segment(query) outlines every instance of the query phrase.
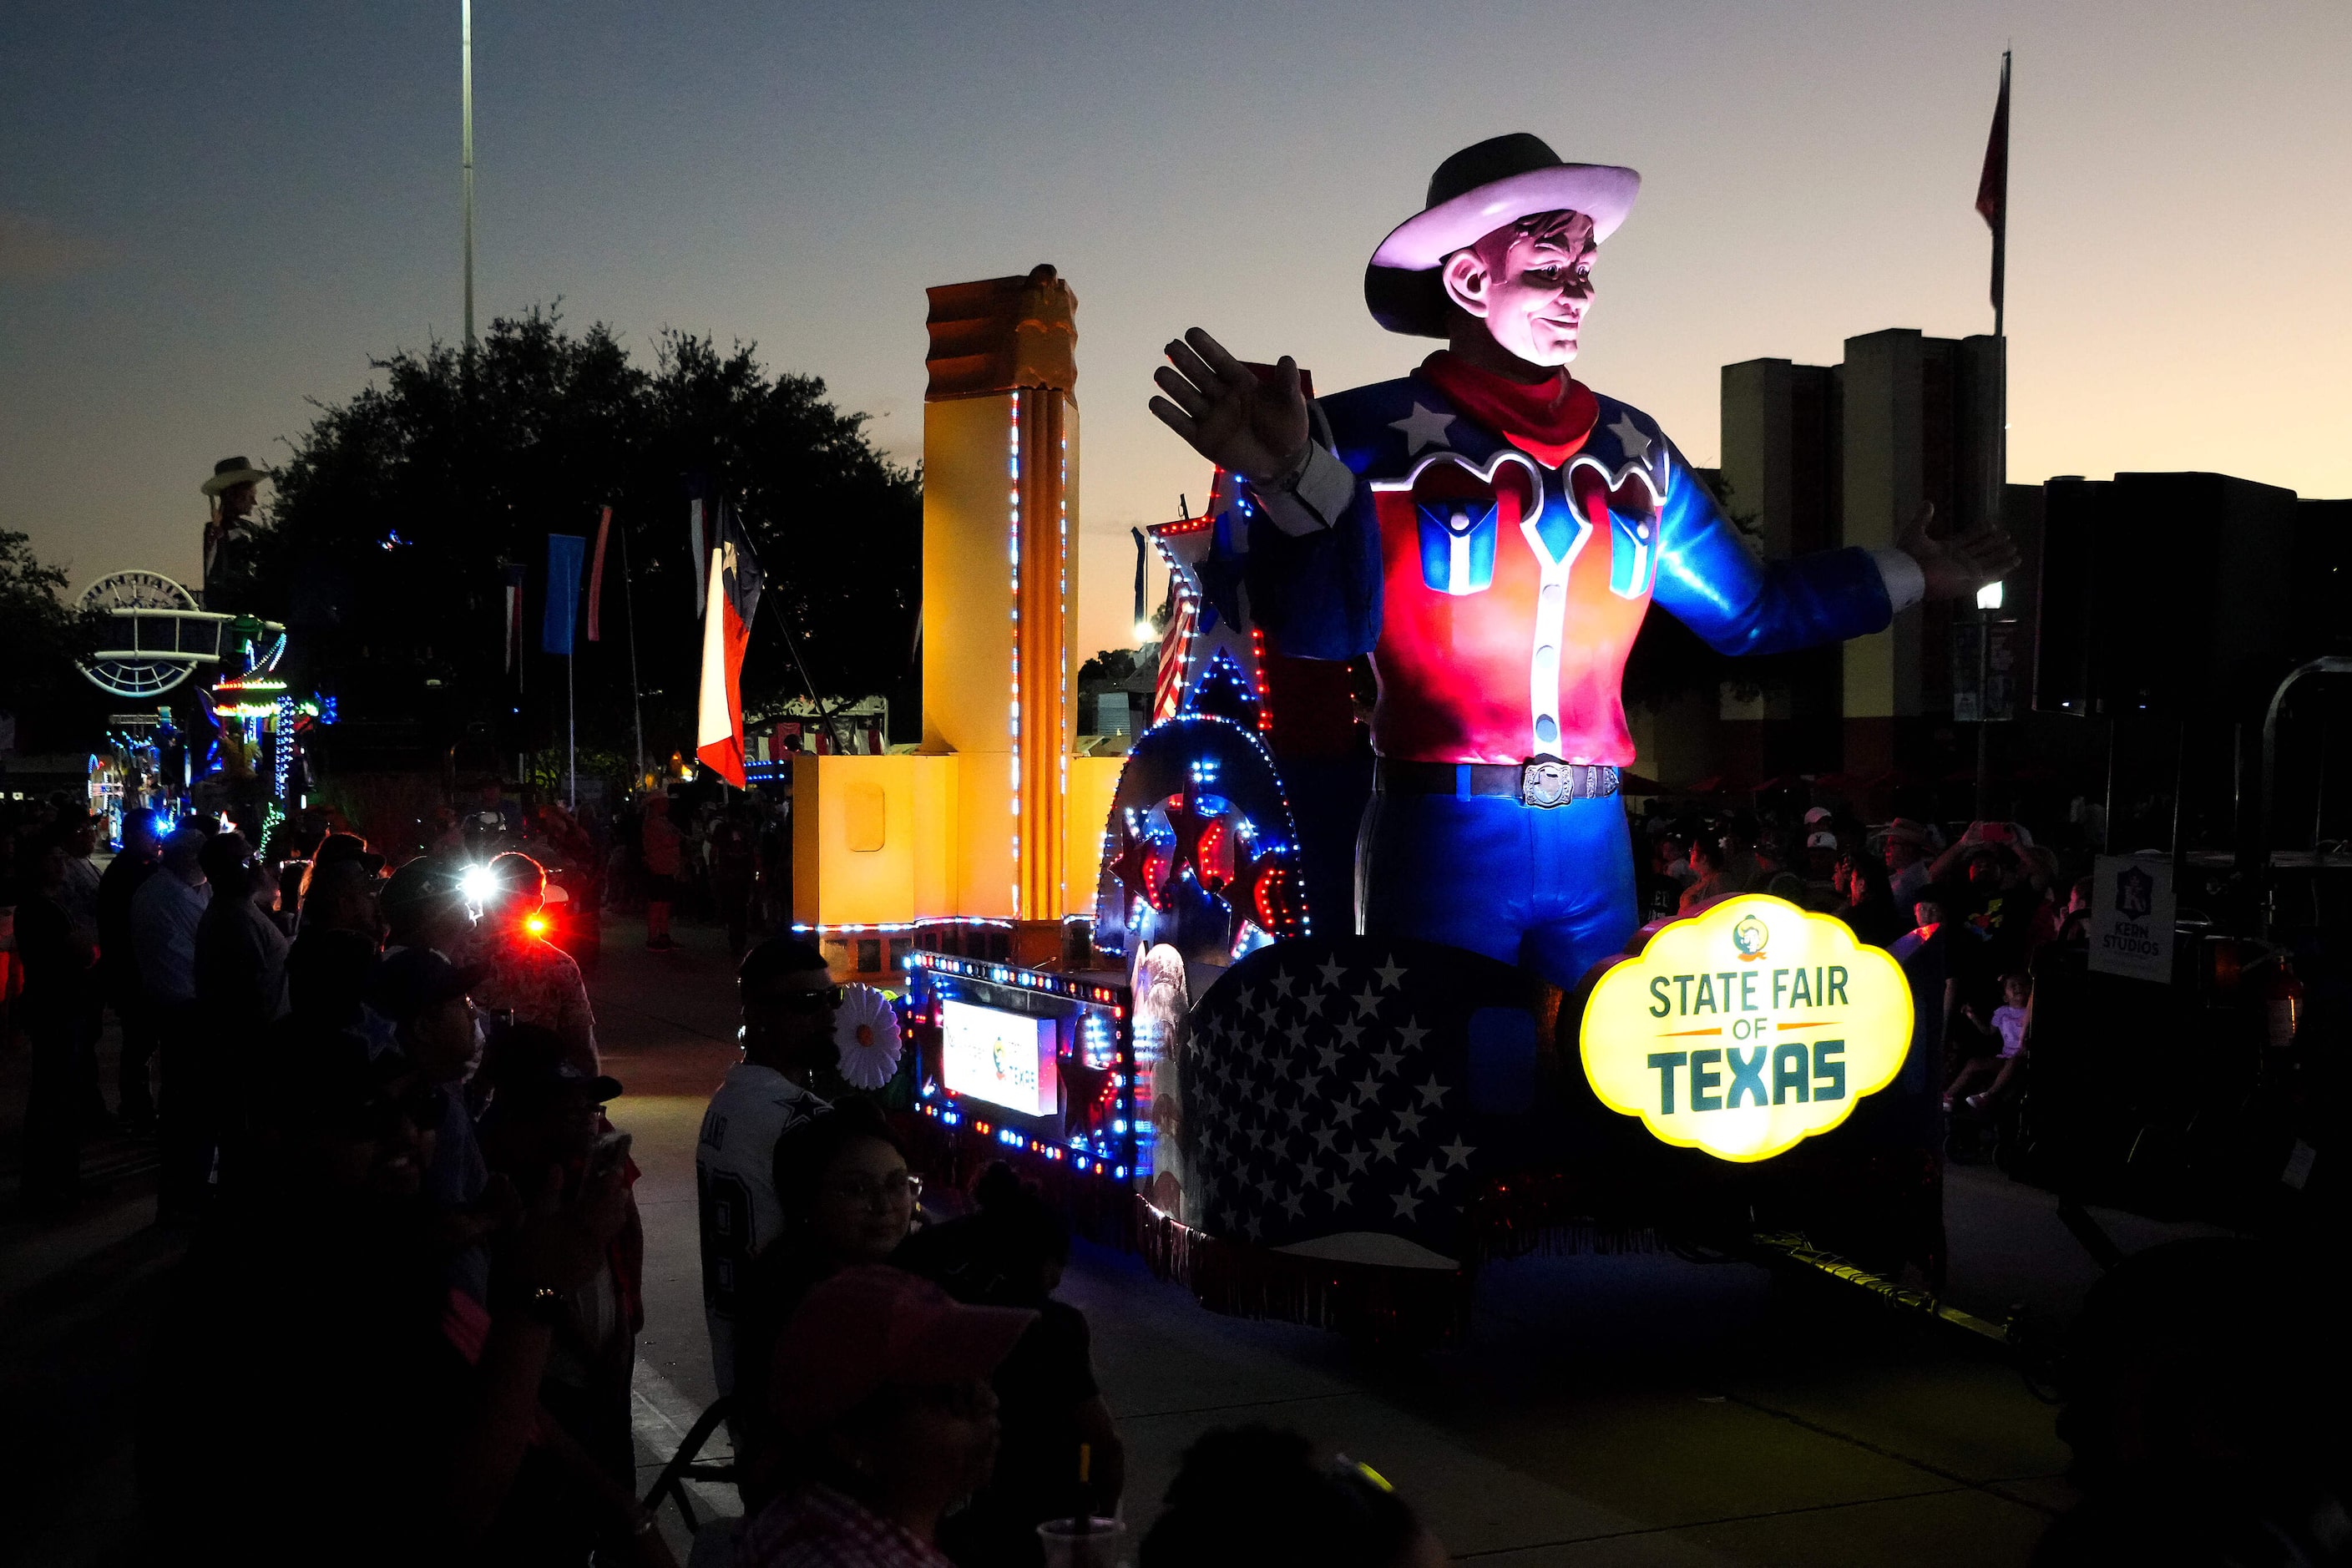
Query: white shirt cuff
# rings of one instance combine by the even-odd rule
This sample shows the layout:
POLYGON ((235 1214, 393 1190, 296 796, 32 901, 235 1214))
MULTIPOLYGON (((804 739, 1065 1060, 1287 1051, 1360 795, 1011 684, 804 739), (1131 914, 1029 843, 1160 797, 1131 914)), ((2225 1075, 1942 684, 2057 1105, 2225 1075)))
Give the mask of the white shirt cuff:
POLYGON ((1305 465, 1290 486, 1263 489, 1260 496, 1270 520, 1283 533, 1298 536, 1328 529, 1353 500, 1356 475, 1331 452, 1318 442, 1309 441, 1305 465))
POLYGON ((1924 572, 1915 558, 1906 552, 1892 548, 1874 548, 1869 552, 1880 572, 1892 611, 1898 613, 1919 603, 1924 599, 1926 588, 1924 572))

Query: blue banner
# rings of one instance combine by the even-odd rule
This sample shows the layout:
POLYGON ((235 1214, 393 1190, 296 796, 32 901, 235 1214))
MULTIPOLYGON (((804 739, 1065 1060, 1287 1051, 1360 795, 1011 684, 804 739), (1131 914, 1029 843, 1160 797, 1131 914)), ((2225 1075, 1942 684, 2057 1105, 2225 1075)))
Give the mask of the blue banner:
POLYGON ((583 536, 549 534, 542 650, 550 654, 572 655, 583 567, 587 542, 583 536))

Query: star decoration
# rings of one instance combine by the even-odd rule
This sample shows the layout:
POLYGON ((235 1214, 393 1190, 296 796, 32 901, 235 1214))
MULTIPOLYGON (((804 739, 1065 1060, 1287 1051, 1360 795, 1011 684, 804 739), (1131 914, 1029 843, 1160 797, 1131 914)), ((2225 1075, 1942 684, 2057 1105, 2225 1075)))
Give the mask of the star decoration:
POLYGON ((1414 1022, 1409 1020, 1399 1031, 1402 1045, 1407 1051, 1420 1049, 1422 1041, 1430 1031, 1414 1022))
POLYGON ((1416 1218, 1417 1206, 1422 1200, 1412 1195, 1408 1188, 1394 1195, 1395 1217, 1411 1220, 1416 1218))
POLYGON ((1356 1081, 1357 1099, 1369 1102, 1377 1100, 1380 1086, 1377 1079, 1369 1073, 1356 1081))
POLYGON ((1391 962, 1377 968, 1374 972, 1380 975, 1383 989, 1393 991, 1400 987, 1405 973, 1405 969, 1391 958, 1391 962))
POLYGON ((1364 1027, 1360 1024, 1352 1022, 1335 1026, 1336 1032, 1342 1045, 1349 1048, 1353 1048, 1364 1027))
POLYGON ((1370 1016, 1376 1016, 1380 999, 1379 994, 1371 989, 1368 988, 1358 994, 1355 998, 1360 1015, 1370 1016))
POLYGON ((1171 880, 1178 872, 1188 867, 1192 868, 1197 880, 1202 877, 1199 860, 1202 838, 1214 819, 1198 813, 1192 794, 1188 791, 1181 800, 1167 808, 1168 824, 1174 836, 1174 852, 1171 859, 1168 876, 1171 880))
POLYGON ((1320 1070, 1328 1071, 1336 1068, 1343 1053, 1340 1046, 1336 1043, 1329 1043, 1316 1047, 1320 1055, 1320 1070))
POLYGON ((1393 1077, 1402 1062, 1403 1053, 1392 1048, 1373 1054, 1373 1059, 1379 1063, 1381 1075, 1393 1077))
POLYGON ((1433 1075, 1426 1082, 1416 1088, 1416 1092, 1420 1094, 1423 1107, 1437 1107, 1447 1090, 1447 1087, 1439 1084, 1433 1075))
POLYGON ((1349 1175, 1358 1175, 1362 1174, 1370 1157, 1370 1152, 1364 1149, 1342 1152, 1342 1158, 1346 1161, 1349 1175))
POLYGON ((1620 419, 1607 427, 1619 437, 1622 451, 1629 461, 1645 462, 1648 450, 1653 439, 1633 424, 1629 415, 1621 415, 1620 419))
POLYGON ((1123 844, 1109 866, 1112 873, 1130 896, 1140 895, 1156 909, 1159 905, 1161 891, 1160 888, 1147 886, 1147 871, 1152 858, 1152 847, 1149 840, 1133 836, 1123 829, 1123 844))
POLYGON ((1450 1169, 1466 1166, 1469 1156, 1475 1152, 1475 1147, 1458 1140, 1453 1143, 1444 1147, 1443 1151, 1448 1157, 1450 1169))
POLYGON ((1411 414, 1407 417, 1391 423, 1391 427, 1397 429, 1406 437, 1408 458, 1417 454, 1424 447, 1446 447, 1450 445, 1446 431, 1454 421, 1454 416, 1427 408, 1415 401, 1411 414))
POLYGON ((1319 968, 1324 986, 1335 991, 1339 985, 1344 973, 1344 967, 1336 959, 1326 961, 1319 968))
POLYGON ((1416 1110, 1405 1109, 1394 1113, 1397 1125, 1409 1136, 1417 1135, 1420 1122, 1423 1120, 1422 1112, 1416 1110))
POLYGON ((1301 1194, 1294 1190, 1284 1197, 1284 1205, 1294 1219, 1303 1217, 1304 1201, 1301 1194))
POLYGON ((1422 1168, 1416 1174, 1420 1190, 1426 1192, 1436 1192, 1443 1179, 1443 1171, 1434 1162, 1422 1168))
POLYGON ((1381 1132, 1369 1141, 1383 1161, 1393 1161, 1396 1151, 1401 1145, 1401 1141, 1385 1132, 1381 1132))
POLYGON ((1318 1130, 1313 1135, 1315 1141, 1322 1152, 1332 1152, 1338 1133, 1335 1128, 1326 1127, 1318 1130))

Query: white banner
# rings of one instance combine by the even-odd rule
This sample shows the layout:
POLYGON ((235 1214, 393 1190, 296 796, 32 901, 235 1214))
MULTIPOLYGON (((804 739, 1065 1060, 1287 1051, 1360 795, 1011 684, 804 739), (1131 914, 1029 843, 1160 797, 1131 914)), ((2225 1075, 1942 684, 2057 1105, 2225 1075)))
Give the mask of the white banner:
POLYGON ((2172 864, 2168 858, 2102 856, 2095 861, 2087 965, 2095 972, 2166 984, 2172 979, 2176 907, 2172 864))

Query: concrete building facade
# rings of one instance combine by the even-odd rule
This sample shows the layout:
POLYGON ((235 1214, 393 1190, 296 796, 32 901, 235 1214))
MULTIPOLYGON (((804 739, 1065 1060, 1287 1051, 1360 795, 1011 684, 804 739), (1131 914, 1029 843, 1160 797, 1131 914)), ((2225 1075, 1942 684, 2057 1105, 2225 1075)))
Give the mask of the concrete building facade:
MULTIPOLYGON (((2038 489, 2000 484, 2000 341, 1989 336, 1936 339, 1906 328, 1848 338, 1841 363, 1825 367, 1765 358, 1723 367, 1720 485, 1726 508, 1768 559, 1840 546, 1891 547, 1924 503, 1935 507, 1937 531, 1969 529, 1999 511, 2029 551, 2038 535, 2038 489)), ((1719 700, 1724 771, 1750 777, 1833 772, 1864 780, 1936 765, 1938 731, 1950 724, 1952 606, 1921 605, 1901 612, 1888 630, 1817 654, 1777 659, 1754 680, 1727 680, 1719 700)), ((2003 605, 2031 635, 2031 558, 2003 605)))

